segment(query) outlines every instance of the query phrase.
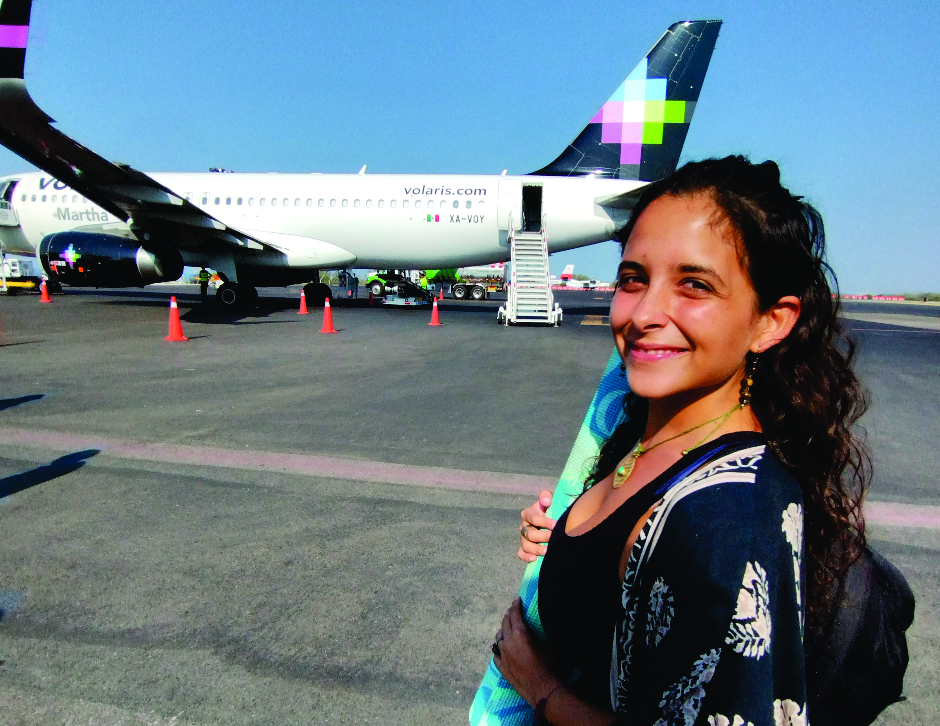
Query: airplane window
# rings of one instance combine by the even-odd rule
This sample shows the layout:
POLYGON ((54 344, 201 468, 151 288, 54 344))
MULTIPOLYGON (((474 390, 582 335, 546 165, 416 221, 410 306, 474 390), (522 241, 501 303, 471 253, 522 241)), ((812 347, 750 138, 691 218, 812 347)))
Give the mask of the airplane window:
POLYGON ((308 207, 312 207, 313 203, 313 200, 310 198, 309 197, 306 201, 306 206, 308 207))
POLYGON ((57 198, 57 195, 52 195, 51 201, 54 202, 56 202, 57 198))
POLYGON ((300 198, 295 198, 294 202, 294 206, 297 207, 299 207, 301 203, 301 202, 300 198))
MULTIPOLYGON (((467 209, 470 209, 472 206, 472 202, 471 200, 467 200, 465 205, 467 209)), ((455 203, 455 207, 458 204, 460 203, 455 203)))
POLYGON ((360 205, 360 201, 361 200, 357 199, 355 200, 354 201, 354 207, 358 208, 360 205))
POLYGON ((228 197, 226 199, 226 205, 231 205, 232 198, 228 197))
POLYGON ((342 202, 342 206, 344 207, 348 207, 348 201, 347 199, 343 199, 342 202))
POLYGON ((21 198, 21 201, 25 202, 27 198, 27 195, 25 194, 23 194, 21 198))
POLYGON ((438 203, 440 208, 443 209, 446 207, 446 202, 443 200, 442 200, 438 203))
POLYGON ((266 199, 264 198, 260 198, 259 201, 259 205, 261 206, 265 206, 266 202, 266 199))
POLYGON ((237 197, 237 205, 242 205, 243 201, 243 198, 239 197, 238 199, 237 197))
POLYGON ((253 198, 249 198, 248 201, 248 206, 253 206, 254 204, 254 200, 253 198))
POLYGON ((214 199, 214 205, 219 205, 220 203, 220 199, 221 198, 217 197, 215 198, 214 199))
POLYGON ((283 206, 289 206, 290 201, 288 198, 284 198, 283 201, 283 206))
POLYGON ((325 200, 322 198, 321 197, 318 201, 318 207, 323 207, 325 203, 325 200))
POLYGON ((379 201, 378 199, 378 207, 380 208, 384 207, 384 200, 380 199, 379 201))
POLYGON ((366 202, 365 206, 368 208, 371 208, 372 204, 372 200, 371 199, 367 199, 366 202))
POLYGON ((34 202, 37 200, 37 196, 35 194, 31 196, 31 201, 34 202))
MULTIPOLYGON (((427 208, 432 209, 430 208, 434 208, 434 201, 432 200, 428 200, 427 204, 427 208)), ((416 207, 419 206, 416 202, 416 207)))
POLYGON ((277 206, 277 200, 276 198, 272 198, 271 202, 271 206, 277 206))
POLYGON ((336 199, 331 199, 330 201, 330 205, 331 207, 335 207, 336 205, 336 199))
POLYGON ((83 195, 82 199, 82 203, 87 203, 87 200, 83 195))
MULTIPOLYGON (((414 206, 416 209, 421 207, 421 201, 422 200, 418 199, 414 201, 414 206)), ((407 200, 404 201, 407 202, 407 200)))
POLYGON ((409 199, 408 201, 407 199, 402 201, 402 206, 403 208, 407 208, 409 205, 409 199))
POLYGON ((48 201, 47 200, 47 196, 46 195, 42 195, 41 201, 44 202, 48 201))
POLYGON ((479 209, 483 209, 485 205, 483 201, 479 201, 477 204, 477 208, 479 209))

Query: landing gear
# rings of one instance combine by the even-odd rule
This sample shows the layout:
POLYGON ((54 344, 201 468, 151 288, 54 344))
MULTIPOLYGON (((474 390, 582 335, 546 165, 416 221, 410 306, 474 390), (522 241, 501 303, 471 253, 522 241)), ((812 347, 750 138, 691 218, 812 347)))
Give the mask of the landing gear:
POLYGON ((230 282, 225 282, 218 289, 216 293, 216 297, 219 304, 227 309, 246 308, 254 306, 257 302, 258 297, 257 292, 254 287, 242 284, 230 282))
POLYGON ((328 285, 317 282, 311 282, 304 286, 303 290, 306 301, 308 305, 316 307, 323 307, 325 299, 333 300, 332 290, 328 285))

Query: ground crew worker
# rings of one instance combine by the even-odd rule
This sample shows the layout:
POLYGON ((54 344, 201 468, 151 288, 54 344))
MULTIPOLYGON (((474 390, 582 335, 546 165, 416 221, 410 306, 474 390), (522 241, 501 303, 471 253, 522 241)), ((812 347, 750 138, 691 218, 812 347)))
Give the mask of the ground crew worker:
POLYGON ((207 297, 208 286, 210 278, 208 271, 204 268, 202 268, 198 276, 200 288, 200 295, 202 299, 206 299, 207 297))

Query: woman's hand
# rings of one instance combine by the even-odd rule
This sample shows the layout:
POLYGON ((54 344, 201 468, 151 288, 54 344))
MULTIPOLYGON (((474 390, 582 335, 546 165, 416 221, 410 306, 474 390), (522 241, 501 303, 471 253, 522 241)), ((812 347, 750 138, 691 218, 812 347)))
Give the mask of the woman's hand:
POLYGON ((494 661, 501 674, 526 701, 533 706, 562 683, 551 671, 553 659, 549 646, 531 634, 525 622, 520 598, 516 598, 503 618, 502 624, 497 636, 497 645, 494 649, 494 661))
POLYGON ((547 517, 545 513, 552 503, 552 493, 544 489, 540 494, 538 501, 521 512, 520 540, 521 544, 517 554, 520 559, 526 562, 532 562, 539 556, 543 556, 547 550, 547 543, 556 520, 547 517))

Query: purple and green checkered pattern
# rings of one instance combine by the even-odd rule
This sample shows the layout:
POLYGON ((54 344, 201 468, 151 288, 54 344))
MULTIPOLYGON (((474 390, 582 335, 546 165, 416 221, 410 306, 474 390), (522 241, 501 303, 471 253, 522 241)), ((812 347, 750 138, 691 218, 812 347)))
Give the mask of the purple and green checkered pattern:
POLYGON ((591 120, 591 124, 602 124, 601 143, 620 144, 620 164, 641 164, 643 144, 662 145, 664 124, 686 123, 687 102, 683 100, 667 100, 667 78, 647 78, 647 59, 644 58, 591 120))
MULTIPOLYGON (((577 436, 555 491, 548 515, 556 520, 583 491, 584 482, 591 471, 602 444, 624 419, 622 402, 627 390, 626 378, 620 369, 620 356, 615 350, 610 358, 599 386, 577 436)), ((534 726, 534 711, 501 675, 491 658, 471 707, 469 719, 472 726, 534 726)), ((538 578, 543 558, 539 558, 526 568, 519 592, 529 627, 540 637, 545 637, 538 613, 538 578)))

